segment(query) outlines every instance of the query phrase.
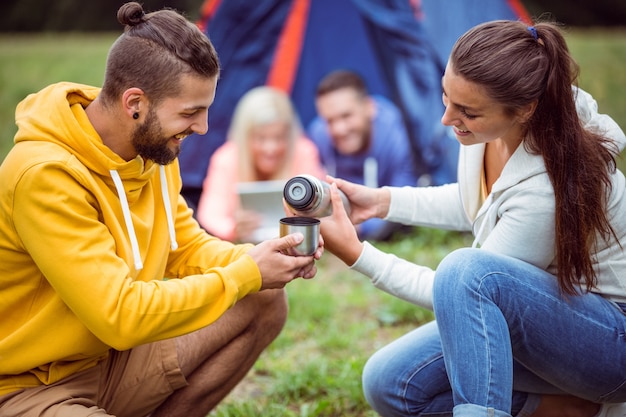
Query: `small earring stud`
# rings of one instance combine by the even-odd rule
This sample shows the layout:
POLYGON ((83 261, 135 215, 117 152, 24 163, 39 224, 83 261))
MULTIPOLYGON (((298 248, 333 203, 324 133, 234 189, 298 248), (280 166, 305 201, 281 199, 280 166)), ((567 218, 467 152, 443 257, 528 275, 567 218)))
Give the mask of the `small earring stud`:
POLYGON ((139 117, 139 113, 137 112, 136 111, 133 115, 133 119, 137 120, 139 117))

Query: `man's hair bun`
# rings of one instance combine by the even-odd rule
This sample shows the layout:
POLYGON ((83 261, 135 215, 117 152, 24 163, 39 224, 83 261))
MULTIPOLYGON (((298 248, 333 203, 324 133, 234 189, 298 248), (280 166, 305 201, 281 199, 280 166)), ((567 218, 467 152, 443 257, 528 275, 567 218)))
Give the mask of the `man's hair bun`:
POLYGON ((117 16, 119 22, 123 25, 131 26, 135 26, 145 21, 145 13, 140 3, 134 2, 129 2, 122 5, 118 11, 117 16))

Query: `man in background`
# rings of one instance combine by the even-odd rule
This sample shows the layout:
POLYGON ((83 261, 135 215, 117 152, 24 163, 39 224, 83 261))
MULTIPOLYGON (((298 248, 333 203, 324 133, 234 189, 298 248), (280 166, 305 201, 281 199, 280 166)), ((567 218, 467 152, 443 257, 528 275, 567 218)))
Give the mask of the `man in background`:
MULTIPOLYGON (((321 160, 329 175, 371 187, 392 186, 416 186, 418 182, 414 159, 405 125, 399 110, 392 102, 381 96, 369 94, 366 84, 360 75, 351 71, 339 70, 330 73, 321 80, 317 87, 315 103, 318 115, 309 125, 308 133, 319 149, 321 160)), ((357 231, 361 239, 374 240, 388 240, 398 232, 407 229, 402 225, 380 219, 371 219, 359 225, 357 231)))

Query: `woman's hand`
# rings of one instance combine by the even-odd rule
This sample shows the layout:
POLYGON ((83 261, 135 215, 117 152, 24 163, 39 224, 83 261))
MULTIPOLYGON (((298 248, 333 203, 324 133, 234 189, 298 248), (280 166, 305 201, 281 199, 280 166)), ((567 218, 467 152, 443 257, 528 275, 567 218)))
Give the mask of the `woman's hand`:
POLYGON ((350 212, 349 217, 353 224, 359 224, 371 218, 384 218, 388 213, 390 201, 390 192, 383 188, 372 188, 350 182, 345 180, 327 176, 327 182, 336 184, 339 190, 343 192, 350 202, 350 212))
POLYGON ((261 221, 261 217, 257 212, 240 209, 235 211, 234 215, 235 225, 235 240, 245 242, 250 240, 256 230, 260 227, 261 221))
POLYGON ((329 251, 335 255, 345 263, 350 266, 355 263, 362 251, 363 245, 359 239, 355 228, 347 214, 337 187, 336 183, 332 182, 330 190, 331 200, 333 211, 332 215, 321 218, 321 234, 324 240, 324 247, 329 251))

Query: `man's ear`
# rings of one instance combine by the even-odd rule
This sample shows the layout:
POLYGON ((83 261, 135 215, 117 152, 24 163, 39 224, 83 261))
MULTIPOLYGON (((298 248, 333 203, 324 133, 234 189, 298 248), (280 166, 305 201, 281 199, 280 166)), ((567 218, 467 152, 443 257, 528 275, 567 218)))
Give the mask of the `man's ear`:
POLYGON ((122 96, 122 100, 123 110, 126 115, 130 118, 138 119, 142 114, 142 112, 145 113, 147 106, 145 93, 140 88, 134 87, 125 90, 122 96))
POLYGON ((365 97, 368 117, 373 120, 375 117, 377 113, 377 106, 375 101, 373 97, 372 96, 369 96, 365 97))

